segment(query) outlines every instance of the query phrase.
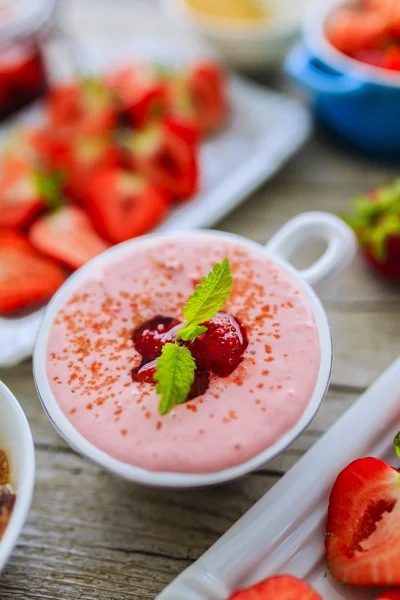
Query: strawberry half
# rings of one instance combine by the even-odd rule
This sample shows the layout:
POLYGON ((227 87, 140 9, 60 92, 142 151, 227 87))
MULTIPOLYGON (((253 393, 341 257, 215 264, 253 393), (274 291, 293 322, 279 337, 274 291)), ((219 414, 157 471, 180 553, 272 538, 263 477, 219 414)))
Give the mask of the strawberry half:
POLYGON ((357 197, 354 201, 354 215, 344 217, 345 221, 353 228, 358 238, 366 260, 373 270, 385 279, 394 280, 400 279, 400 179, 396 179, 392 184, 375 189, 365 196, 357 197))
POLYGON ((96 232, 87 214, 81 208, 74 206, 65 206, 52 213, 45 215, 37 220, 29 231, 29 238, 32 244, 42 253, 58 261, 73 270, 78 268, 95 256, 107 249, 108 245, 96 232))
POLYGON ((57 132, 61 130, 83 135, 100 135, 110 131, 117 125, 117 109, 115 99, 112 93, 101 80, 94 78, 88 78, 76 83, 63 85, 53 88, 47 103, 47 109, 50 122, 57 132))
POLYGON ((391 589, 393 590, 388 590, 382 593, 377 599, 378 600, 400 600, 400 589, 391 589))
POLYGON ((129 153, 133 168, 142 174, 158 187, 166 191, 177 199, 185 199, 194 195, 198 189, 198 160, 195 147, 187 142, 186 135, 179 134, 175 128, 169 126, 167 122, 160 122, 150 126, 142 132, 129 136, 125 141, 125 145, 129 153))
POLYGON ((46 205, 39 192, 35 175, 30 164, 23 159, 19 159, 14 157, 9 157, 4 160, 0 177, 0 227, 23 227, 39 213, 45 209, 46 205))
POLYGON ((35 252, 23 236, 9 231, 0 231, 0 314, 6 315, 28 307, 33 304, 43 303, 51 297, 64 281, 65 275, 62 269, 57 265, 35 252))
POLYGON ((141 128, 165 112, 166 100, 166 92, 164 83, 156 69, 149 65, 144 64, 125 68, 114 73, 107 78, 107 83, 109 87, 115 95, 119 103, 123 116, 128 118, 129 122, 132 126, 141 128))
POLYGON ((327 534, 325 542, 327 561, 331 574, 337 581, 351 585, 368 586, 400 585, 400 473, 381 460, 374 458, 366 458, 354 461, 340 473, 334 485, 330 496, 328 513, 327 534))
POLYGON ((240 590, 231 595, 228 600, 322 600, 321 596, 307 583, 291 575, 273 576, 247 589, 240 590))
POLYGON ((85 196, 85 204, 95 226, 101 235, 113 243, 118 243, 146 233, 156 226, 167 215, 170 205, 169 196, 163 191, 149 183, 140 176, 121 169, 104 169, 96 173, 88 183, 85 196))
POLYGON ((228 117, 229 109, 229 105, 226 93, 226 86, 224 72, 216 63, 204 61, 195 65, 189 70, 188 77, 188 84, 194 106, 196 121, 200 130, 203 135, 208 135, 217 132, 225 123, 228 117))

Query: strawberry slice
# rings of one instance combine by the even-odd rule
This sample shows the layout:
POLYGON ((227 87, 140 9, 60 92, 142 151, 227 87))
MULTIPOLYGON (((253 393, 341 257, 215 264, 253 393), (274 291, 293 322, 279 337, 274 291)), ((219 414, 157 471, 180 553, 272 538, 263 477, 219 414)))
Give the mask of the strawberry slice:
POLYGON ((283 575, 271 577, 247 589, 240 590, 231 595, 228 600, 322 600, 321 596, 307 583, 291 575, 283 575))
POLYGON ((229 110, 228 109, 229 105, 227 100, 225 79, 223 71, 216 63, 210 62, 202 62, 195 65, 189 70, 188 77, 188 84, 194 105, 196 117, 196 121, 203 135, 208 135, 217 132, 225 123, 227 119, 229 110))
POLYGON ((189 143, 193 145, 199 141, 200 135, 200 130, 195 105, 186 76, 178 74, 172 74, 174 75, 166 78, 167 111, 164 120, 180 135, 189 143))
POLYGON ((345 221, 354 229, 360 243, 366 263, 381 277, 393 281, 400 279, 400 178, 390 184, 374 189, 368 194, 355 198, 353 203, 354 207, 353 215, 344 217, 345 221))
POLYGON ((20 233, 16 231, 9 229, 0 229, 0 248, 8 247, 9 248, 17 248, 30 252, 28 251, 34 252, 34 250, 25 237, 20 233))
POLYGON ((377 599, 378 600, 400 600, 400 589, 391 589, 393 590, 388 590, 382 593, 377 599))
POLYGON ((345 54, 350 54, 371 48, 379 47, 380 42, 387 32, 389 22, 387 16, 384 12, 376 10, 360 10, 356 4, 341 7, 334 11, 328 20, 326 28, 326 34, 332 45, 345 54))
POLYGON ((325 542, 327 561, 331 574, 337 581, 351 585, 364 586, 400 585, 400 473, 381 460, 374 458, 363 458, 353 462, 340 473, 334 485, 330 496, 328 513, 327 534, 325 542))
POLYGON ((400 71, 400 46, 391 46, 387 51, 384 58, 383 65, 384 68, 396 71, 400 71))
POLYGON ((34 304, 42 303, 49 299, 64 281, 65 275, 62 269, 51 261, 38 254, 21 235, 6 230, 0 232, 0 314, 6 315, 28 307, 34 304))
POLYGON ((141 128, 146 125, 155 118, 160 116, 165 112, 166 100, 166 92, 165 85, 156 69, 149 65, 144 64, 125 68, 114 73, 107 78, 108 85, 116 96, 122 109, 123 115, 127 117, 132 126, 141 128))
POLYGON ((113 94, 101 80, 94 78, 87 78, 77 83, 67 84, 53 88, 47 103, 48 114, 51 125, 57 130, 62 129, 75 134, 79 132, 83 135, 100 135, 110 131, 114 128, 117 122, 117 115, 116 104, 113 94))
POLYGON ((38 190, 37 181, 30 165, 26 160, 13 157, 8 157, 4 159, 2 171, 0 177, 0 227, 23 227, 39 213, 45 209, 46 205, 38 190))
POLYGON ((180 199, 186 199, 194 195, 198 189, 198 162, 196 150, 193 145, 188 142, 164 121, 150 126, 141 132, 127 137, 124 144, 128 150, 133 167, 155 185, 166 191, 174 197, 180 199))
POLYGON ((169 198, 166 193, 147 182, 140 176, 121 169, 105 169, 98 172, 88 183, 86 190, 85 203, 94 224, 100 234, 113 243, 118 243, 146 233, 157 225, 167 214, 170 204, 169 198))
POLYGON ((42 253, 58 261, 73 270, 78 268, 95 256, 107 249, 108 245, 95 231, 87 214, 81 208, 74 206, 64 206, 64 207, 37 220, 29 231, 29 238, 32 244, 42 253))

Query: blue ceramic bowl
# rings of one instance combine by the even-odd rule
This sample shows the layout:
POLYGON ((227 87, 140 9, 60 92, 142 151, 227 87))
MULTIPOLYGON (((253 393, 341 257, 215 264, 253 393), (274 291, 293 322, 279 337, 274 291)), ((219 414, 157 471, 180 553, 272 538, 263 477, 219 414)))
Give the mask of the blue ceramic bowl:
POLYGON ((293 49, 287 58, 285 66, 287 74, 307 92, 315 108, 317 117, 336 134, 360 149, 371 154, 386 157, 400 157, 400 73, 392 72, 365 64, 346 56, 331 45, 325 35, 325 23, 332 10, 343 3, 343 0, 329 0, 322 3, 318 0, 316 4, 312 5, 307 13, 303 28, 303 44, 293 49))

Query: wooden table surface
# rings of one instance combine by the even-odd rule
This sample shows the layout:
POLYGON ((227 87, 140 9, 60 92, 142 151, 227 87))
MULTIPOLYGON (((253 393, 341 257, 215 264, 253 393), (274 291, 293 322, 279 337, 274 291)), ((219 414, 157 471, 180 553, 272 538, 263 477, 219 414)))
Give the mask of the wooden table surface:
MULTIPOLYGON (((283 454, 264 469, 242 480, 218 488, 188 491, 167 491, 142 488, 115 479, 78 456, 63 442, 51 426, 42 410, 34 388, 31 361, 11 369, 0 371, 0 377, 19 399, 31 424, 35 440, 37 465, 35 497, 29 519, 12 558, 0 579, 0 599, 5 600, 93 600, 152 599, 177 575, 208 548, 294 464, 398 355, 400 332, 400 307, 398 290, 388 288, 365 270, 361 260, 357 259, 347 270, 337 275, 318 289, 331 323, 335 348, 335 361, 331 387, 319 414, 306 432, 283 454)), ((263 243, 289 218, 304 210, 325 210, 338 213, 347 209, 349 197, 393 177, 397 171, 352 156, 334 146, 320 134, 316 134, 303 150, 273 179, 219 225, 220 229, 235 232, 263 243)))

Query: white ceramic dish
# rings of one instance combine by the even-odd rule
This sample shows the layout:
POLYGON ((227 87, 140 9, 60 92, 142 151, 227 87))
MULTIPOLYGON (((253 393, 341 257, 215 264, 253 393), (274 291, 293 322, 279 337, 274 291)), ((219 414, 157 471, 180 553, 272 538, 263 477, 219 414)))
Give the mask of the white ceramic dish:
MULTIPOLYGON (((325 311, 310 285, 322 280, 351 260, 356 250, 356 244, 353 232, 338 218, 328 213, 304 213, 288 222, 264 247, 257 243, 229 233, 193 231, 190 236, 206 236, 239 241, 270 258, 289 271, 299 288, 304 292, 310 303, 317 326, 321 351, 321 360, 318 378, 314 391, 300 420, 273 445, 251 459, 237 466, 213 473, 187 474, 183 473, 153 472, 124 463, 111 457, 87 441, 73 426, 61 411, 51 390, 46 371, 47 342, 54 318, 60 308, 87 276, 123 257, 130 254, 135 247, 149 245, 158 234, 152 234, 115 246, 91 261, 72 276, 68 280, 51 300, 41 325, 34 353, 34 377, 38 393, 45 411, 56 429, 74 449, 108 471, 124 479, 147 485, 180 488, 195 487, 222 483, 242 476, 265 465, 293 442, 308 425, 315 415, 325 395, 329 383, 332 364, 332 345, 330 331, 325 311), (301 244, 312 238, 322 238, 327 244, 326 252, 307 270, 298 271, 287 262, 301 244)), ((180 235, 187 235, 187 231, 168 236, 173 239, 180 235)))
POLYGON ((262 4, 270 11, 271 17, 262 21, 251 24, 244 24, 218 19, 190 9, 184 0, 162 0, 166 13, 171 18, 195 29, 211 42, 228 64, 241 70, 254 71, 278 66, 281 62, 290 46, 295 40, 299 31, 299 27, 303 13, 310 0, 262 0, 262 4))
POLYGON ((10 521, 0 542, 0 573, 7 562, 16 544, 28 514, 31 504, 34 485, 35 471, 35 460, 33 440, 29 425, 20 405, 7 387, 0 380, 0 449, 4 451, 9 461, 11 473, 11 483, 17 495, 15 506, 10 521))
POLYGON ((324 535, 329 493, 339 472, 354 459, 365 456, 379 457, 394 465, 397 461, 393 449, 393 439, 400 427, 400 398, 399 394, 400 364, 399 358, 371 387, 296 465, 206 553, 183 573, 158 596, 157 600, 226 600, 233 590, 251 585, 257 581, 276 574, 291 574, 309 581, 325 600, 372 600, 380 594, 378 589, 356 589, 336 583, 330 576, 325 564, 324 535))
MULTIPOLYGON (((186 229, 211 226, 232 210, 255 189, 268 179, 303 145, 311 130, 311 122, 308 112, 298 101, 284 95, 265 90, 236 77, 231 77, 230 92, 232 104, 232 117, 230 126, 219 135, 203 144, 201 154, 202 191, 195 199, 179 208, 159 227, 159 231, 168 232, 178 229, 186 229)), ((0 367, 12 366, 31 356, 38 329, 44 312, 37 311, 24 317, 7 319, 0 317, 0 367)), ((85 70, 90 71, 90 63, 101 70, 104 66, 90 57, 85 64, 85 70)), ((25 120, 37 119, 39 115, 35 112, 24 115, 25 120)), ((150 56, 152 46, 142 45, 150 56)))

